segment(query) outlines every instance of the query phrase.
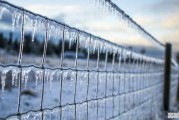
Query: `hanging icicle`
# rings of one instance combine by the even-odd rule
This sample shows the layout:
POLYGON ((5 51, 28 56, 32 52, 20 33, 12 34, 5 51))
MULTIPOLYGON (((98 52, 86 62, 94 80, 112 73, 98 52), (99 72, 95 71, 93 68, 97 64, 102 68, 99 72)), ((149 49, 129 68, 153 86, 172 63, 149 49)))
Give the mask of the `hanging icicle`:
POLYGON ((1 21, 3 17, 3 13, 5 9, 4 7, 0 7, 0 19, 1 21))
POLYGON ((3 70, 1 74, 1 85, 2 89, 1 93, 2 91, 1 97, 3 100, 4 94, 4 93, 6 82, 6 75, 7 71, 3 70))
POLYGON ((35 34, 37 27, 38 21, 36 19, 32 21, 34 22, 32 23, 33 25, 32 38, 32 42, 34 42, 35 34))

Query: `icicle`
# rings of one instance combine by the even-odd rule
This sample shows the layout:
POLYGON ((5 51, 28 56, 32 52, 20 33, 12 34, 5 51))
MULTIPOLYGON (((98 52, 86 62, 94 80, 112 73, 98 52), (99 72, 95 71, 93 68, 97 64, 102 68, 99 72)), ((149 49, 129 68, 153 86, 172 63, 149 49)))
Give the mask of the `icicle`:
POLYGON ((84 79, 87 79, 88 75, 88 72, 85 72, 84 75, 84 79))
POLYGON ((15 86, 17 86, 18 80, 19 69, 16 73, 15 78, 15 86))
POLYGON ((3 70, 1 74, 1 79, 2 93, 1 97, 3 100, 4 94, 4 88, 5 90, 6 80, 5 82, 6 78, 6 75, 7 71, 3 70))
POLYGON ((23 49, 24 41, 24 32, 25 34, 24 27, 24 23, 25 19, 24 15, 24 11, 22 11, 22 15, 21 19, 22 21, 21 26, 21 30, 20 34, 21 32, 20 45, 19 53, 18 60, 18 64, 21 64, 22 60, 23 49))
POLYGON ((81 33, 80 35, 80 31, 78 37, 79 35, 79 41, 78 45, 79 43, 79 48, 83 47, 82 46, 83 36, 81 33))
POLYGON ((29 120, 30 114, 25 114, 27 115, 23 115, 21 118, 21 120, 29 120))
POLYGON ((71 80, 70 84, 71 83, 70 85, 72 89, 73 86, 73 82, 72 81, 75 81, 76 79, 76 72, 73 71, 71 74, 71 80))
POLYGON ((5 9, 4 7, 0 7, 0 20, 2 20, 3 13, 5 9))
MULTIPOLYGON (((58 108, 56 108, 51 111, 51 115, 55 116, 52 118, 55 120, 61 119, 60 118, 60 109, 58 108)), ((52 120, 51 118, 50 120, 52 120)))
POLYGON ((15 82, 16 74, 17 74, 15 69, 13 69, 12 72, 12 84, 13 86, 15 82))
POLYGON ((103 46, 104 46, 103 42, 100 42, 100 46, 99 50, 100 48, 100 53, 104 52, 103 51, 103 46))
POLYGON ((28 76, 28 71, 26 71, 25 74, 24 78, 25 82, 25 90, 27 86, 28 76))
POLYGON ((60 72, 57 72, 57 76, 59 77, 57 77, 60 82, 61 80, 62 71, 58 71, 60 72))
POLYGON ((117 52, 119 52, 119 61, 118 66, 118 70, 120 70, 122 57, 122 50, 121 49, 117 52))
POLYGON ((82 85, 83 81, 84 72, 79 72, 79 80, 80 84, 79 82, 80 87, 80 91, 82 89, 82 85))
POLYGON ((23 70, 22 71, 22 77, 21 75, 22 79, 22 83, 24 83, 25 79, 25 72, 27 71, 23 70))
POLYGON ((49 26, 49 22, 46 18, 45 22, 45 26, 44 24, 45 28, 45 32, 44 30, 45 34, 45 39, 44 44, 43 55, 41 64, 44 65, 46 57, 47 45, 49 38, 48 40, 49 36, 49 30, 48 32, 49 26))
POLYGON ((53 26, 52 25, 50 26, 49 22, 48 24, 48 29, 49 27, 48 32, 48 40, 50 40, 51 36, 51 34, 53 26))
POLYGON ((86 38, 85 47, 87 50, 90 43, 90 38, 86 38))
POLYGON ((42 116, 41 112, 34 114, 34 118, 32 119, 36 120, 40 120, 41 116, 42 116))
POLYGON ((13 117, 6 119, 9 120, 18 120, 20 119, 16 116, 13 116, 13 117))
POLYGON ((37 20, 34 20, 33 23, 33 27, 32 38, 32 42, 34 42, 35 34, 36 30, 37 26, 36 28, 37 24, 37 20))
POLYGON ((106 51, 106 41, 105 43, 104 41, 103 46, 104 44, 102 52, 105 53, 106 51))
POLYGON ((75 107, 73 106, 75 105, 71 105, 70 107, 69 105, 69 115, 72 116, 73 116, 75 107))
POLYGON ((103 73, 99 73, 99 82, 102 82, 103 80, 103 73))
POLYGON ((94 54, 96 49, 97 43, 96 39, 94 42, 94 43, 93 47, 94 45, 93 50, 93 54, 94 54))
POLYGON ((12 32, 14 32, 15 25, 18 13, 15 11, 12 13, 12 32))
POLYGON ((69 36, 69 49, 71 49, 72 41, 72 37, 73 39, 72 34, 70 31, 69 36))
POLYGON ((54 77, 53 79, 55 72, 52 72, 50 75, 50 93, 52 89, 52 84, 54 77))
POLYGON ((78 105, 76 109, 76 110, 78 113, 78 120, 82 120, 80 119, 81 117, 81 111, 82 113, 81 109, 80 111, 81 105, 78 105))
POLYGON ((50 74, 48 70, 45 71, 45 77, 48 84, 50 74))
POLYGON ((63 78, 62 79, 64 85, 66 80, 67 80, 68 72, 69 71, 65 71, 63 74, 63 78))
POLYGON ((21 13, 17 13, 17 17, 16 15, 17 18, 15 22, 16 22, 15 25, 16 23, 16 27, 17 29, 19 25, 19 21, 20 19, 21 13))
POLYGON ((41 76, 40 78, 41 74, 42 74, 40 70, 37 70, 35 75, 35 79, 36 89, 37 91, 38 86, 38 82, 42 81, 41 80, 41 76))

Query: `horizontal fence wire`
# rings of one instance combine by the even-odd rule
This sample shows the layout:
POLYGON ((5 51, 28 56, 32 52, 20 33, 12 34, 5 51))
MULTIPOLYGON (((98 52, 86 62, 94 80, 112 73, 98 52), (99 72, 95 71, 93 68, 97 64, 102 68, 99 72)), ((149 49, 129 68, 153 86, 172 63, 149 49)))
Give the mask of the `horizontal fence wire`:
MULTIPOLYGON (((15 111, 8 112, 8 114, 0 114, 0 119, 15 120, 31 119, 54 120, 73 119, 78 120, 103 119, 107 120, 116 119, 155 119, 156 115, 160 114, 162 106, 163 92, 164 60, 142 54, 136 53, 122 46, 109 42, 109 41, 80 30, 31 12, 4 1, 0 1, 0 13, 0 17, 8 12, 12 13, 12 29, 15 29, 16 23, 20 23, 20 39, 19 44, 18 59, 16 64, 12 63, 0 63, 1 87, 1 101, 7 101, 9 92, 5 89, 9 84, 13 87, 17 98, 13 98, 16 102, 15 107, 10 108, 15 111), (44 36, 43 43, 43 51, 40 58, 40 66, 33 63, 24 63, 26 54, 23 53, 26 39, 24 38, 26 28, 31 25, 33 26, 32 37, 32 42, 36 41, 33 34, 41 32, 44 36), (56 37, 61 43, 59 51, 59 57, 57 57, 58 64, 54 63, 55 65, 52 67, 48 64, 49 56, 47 55, 49 42, 55 40, 56 37), (66 47, 72 48, 74 45, 74 55, 71 61, 65 57, 67 51, 66 47), (38 97, 39 101, 36 97, 25 97, 24 94, 28 92, 28 88, 34 90, 41 97, 38 97), (81 59, 80 56, 81 49, 86 50, 86 58, 81 59), (34 106, 26 107, 24 103, 28 105, 27 101, 33 104, 33 101, 38 101, 34 106), (68 40, 69 46, 65 45, 68 40), (70 66, 66 66, 69 64, 73 64, 70 66), (39 29, 39 32, 34 30, 39 29), (92 58, 93 54, 96 56, 92 58), (52 106, 52 102, 55 101, 52 106)), ((178 77, 178 72, 176 68, 172 66, 172 76, 173 80, 171 89, 176 91, 176 85, 178 77)), ((32 56, 33 61, 39 58, 32 56)), ((173 93, 172 98, 177 95, 173 93)), ((0 109, 4 109, 1 105, 0 109)), ((174 99, 172 103, 174 105, 174 99)))

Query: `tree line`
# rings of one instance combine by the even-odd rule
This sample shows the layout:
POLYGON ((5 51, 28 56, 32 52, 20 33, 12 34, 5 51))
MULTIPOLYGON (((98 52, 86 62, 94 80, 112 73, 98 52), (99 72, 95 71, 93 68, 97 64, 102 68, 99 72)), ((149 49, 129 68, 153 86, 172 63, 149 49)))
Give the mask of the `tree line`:
MULTIPOLYGON (((24 43, 23 50, 23 54, 29 54, 42 55, 44 48, 44 41, 42 41, 38 40, 35 36, 33 43, 32 40, 32 35, 30 34, 25 34, 24 37, 24 43)), ((18 54, 20 45, 20 40, 16 38, 14 40, 13 36, 13 33, 11 32, 10 31, 9 36, 7 39, 3 34, 4 33, 0 33, 0 49, 2 49, 8 53, 14 54, 18 54)), ((48 43, 47 47, 46 54, 50 56, 54 55, 55 56, 59 56, 61 54, 62 46, 62 40, 59 40, 58 44, 57 42, 56 44, 49 40, 48 43)), ((64 44, 65 52, 75 52, 76 50, 76 45, 75 41, 71 46, 69 50, 69 41, 67 40, 66 39, 64 44)), ((82 48, 80 47, 78 51, 82 53, 84 56, 85 59, 87 56, 87 50, 86 48, 82 48)), ((96 50, 93 54, 91 51, 90 55, 90 59, 96 59, 97 57, 97 52, 96 50)), ((105 58, 105 53, 100 53, 100 60, 104 60, 105 58)), ((112 54, 108 54, 108 60, 112 60, 112 54)), ((117 60, 117 57, 116 58, 117 60)))

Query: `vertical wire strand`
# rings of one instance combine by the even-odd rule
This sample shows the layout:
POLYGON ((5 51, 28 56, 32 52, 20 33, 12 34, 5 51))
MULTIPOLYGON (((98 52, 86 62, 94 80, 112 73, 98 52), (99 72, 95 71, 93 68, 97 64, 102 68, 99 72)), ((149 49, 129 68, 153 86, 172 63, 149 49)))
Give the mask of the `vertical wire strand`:
POLYGON ((62 32, 62 42, 61 53, 60 60, 61 58, 60 62, 61 60, 60 65, 60 70, 61 68, 60 73, 61 73, 60 78, 60 102, 59 100, 60 104, 59 102, 60 110, 60 120, 62 119, 62 111, 63 113, 62 108, 62 97, 63 83, 63 69, 62 71, 64 58, 65 43, 65 32, 66 26, 64 26, 62 32))
POLYGON ((44 91, 45 77, 45 67, 44 66, 46 57, 46 53, 48 40, 48 21, 46 18, 45 25, 45 37, 44 48, 43 52, 42 65, 43 74, 42 77, 42 89, 41 98, 40 109, 42 113, 42 120, 44 119, 43 115, 44 116, 43 106, 44 98, 44 91))
POLYGON ((75 77, 75 84, 74 97, 75 113, 75 120, 78 118, 76 118, 77 114, 76 116, 77 112, 76 114, 77 111, 76 100, 76 93, 77 85, 78 73, 77 69, 78 61, 78 56, 79 42, 79 36, 80 32, 78 30, 78 34, 76 38, 76 49, 75 62, 75 66, 74 67, 76 71, 75 74, 76 72, 75 77))
MULTIPOLYGON (((108 51, 106 50, 106 54, 105 54, 105 66, 104 69, 106 71, 106 77, 105 77, 106 79, 105 79, 105 120, 107 119, 106 113, 108 112, 106 110, 107 108, 106 107, 107 107, 106 99, 107 100, 107 84, 108 84, 108 71, 107 71, 108 51)), ((107 49, 107 48, 106 48, 107 49)))
POLYGON ((99 100, 98 102, 98 93, 99 89, 98 91, 99 87, 99 66, 100 54, 100 50, 99 52, 100 48, 99 50, 100 44, 98 44, 99 46, 98 45, 97 58, 97 68, 96 66, 97 74, 97 89, 96 93, 97 105, 97 119, 95 120, 98 120, 98 106, 99 108, 98 104, 99 100))
POLYGON ((24 9, 22 12, 22 20, 21 33, 21 37, 20 48, 19 52, 18 65, 20 68, 19 79, 19 83, 18 98, 18 103, 17 114, 19 117, 20 120, 21 118, 20 112, 21 102, 21 97, 22 83, 22 68, 21 64, 22 60, 23 47, 24 41, 24 23, 25 19, 24 14, 24 9))
POLYGON ((24 23, 25 25, 24 21, 25 23, 24 11, 23 9, 22 14, 22 21, 21 32, 21 36, 20 47, 18 59, 18 64, 21 64, 22 60, 23 47, 24 43, 24 23))
MULTIPOLYGON (((119 72, 118 82, 118 91, 119 99, 118 103, 119 102, 118 109, 118 113, 120 116, 120 90, 121 80, 120 82, 121 77, 120 73, 119 72)), ((121 52, 122 54, 121 50, 122 50, 121 48, 119 52, 118 50, 118 56, 119 54, 118 60, 119 58, 118 65, 118 73, 119 71, 120 72, 121 58, 121 52)))
POLYGON ((89 113, 88 109, 89 105, 88 106, 88 102, 89 88, 89 73, 90 75, 89 70, 89 65, 90 55, 90 51, 91 39, 91 35, 90 35, 88 48, 88 52, 87 55, 88 53, 87 58, 87 65, 86 69, 88 70, 87 77, 87 83, 88 81, 87 86, 87 92, 86 96, 87 106, 87 120, 88 120, 88 113, 89 115, 88 111, 89 113))
POLYGON ((112 114, 114 117, 114 103, 115 105, 114 96, 114 71, 115 57, 115 51, 113 51, 112 65, 113 76, 112 77, 112 83, 113 87, 112 85, 113 89, 112 95, 113 97, 113 107, 112 114))

